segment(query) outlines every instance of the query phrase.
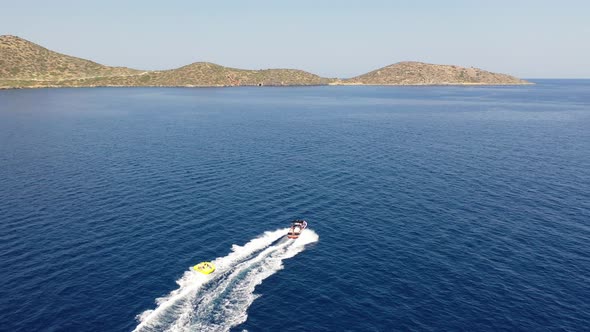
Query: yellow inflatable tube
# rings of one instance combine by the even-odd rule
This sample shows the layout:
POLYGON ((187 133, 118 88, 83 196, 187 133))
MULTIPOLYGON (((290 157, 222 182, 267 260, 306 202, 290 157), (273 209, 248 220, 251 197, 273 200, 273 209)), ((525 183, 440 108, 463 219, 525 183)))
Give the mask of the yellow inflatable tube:
POLYGON ((205 274, 209 274, 215 271, 215 267, 213 263, 209 262, 201 262, 193 267, 194 270, 201 273, 205 274))

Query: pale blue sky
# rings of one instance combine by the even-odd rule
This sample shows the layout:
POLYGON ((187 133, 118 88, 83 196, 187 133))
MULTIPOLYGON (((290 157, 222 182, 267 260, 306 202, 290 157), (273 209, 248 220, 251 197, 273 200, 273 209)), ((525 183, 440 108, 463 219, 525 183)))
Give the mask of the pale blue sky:
POLYGON ((310 0, 286 1, 253 0, 243 1, 117 1, 109 0, 91 1, 14 1, 0 0, 0 34, 17 35, 53 50, 107 64, 143 69, 170 69, 198 61, 208 61, 227 66, 249 69, 274 68, 298 68, 328 77, 350 77, 396 62, 408 60, 479 67, 487 70, 512 74, 524 78, 556 77, 569 78, 590 78, 590 1, 574 0, 550 1, 543 0, 481 1, 454 0, 448 1, 349 1, 345 0, 333 1, 310 0))

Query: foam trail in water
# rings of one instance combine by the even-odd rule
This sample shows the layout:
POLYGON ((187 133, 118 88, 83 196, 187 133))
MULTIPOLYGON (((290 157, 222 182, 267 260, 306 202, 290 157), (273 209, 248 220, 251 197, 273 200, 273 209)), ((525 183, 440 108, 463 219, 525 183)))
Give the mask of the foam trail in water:
POLYGON ((267 278, 283 268, 283 260, 293 257, 304 250, 306 244, 317 242, 319 238, 316 233, 308 229, 297 240, 281 242, 267 248, 254 257, 237 265, 230 275, 224 280, 202 294, 192 303, 187 303, 180 309, 179 318, 168 331, 228 331, 233 327, 245 322, 247 318, 247 310, 258 296, 254 293, 255 287, 263 282, 267 278))
POLYGON ((177 307, 181 306, 184 302, 193 298, 201 287, 208 282, 221 275, 237 263, 247 258, 255 253, 268 247, 286 234, 289 229, 280 229, 275 231, 266 232, 261 236, 254 239, 242 246, 236 245, 232 245, 232 252, 226 256, 215 259, 216 271, 213 275, 204 275, 192 270, 187 271, 177 282, 179 288, 173 291, 165 297, 156 299, 157 307, 153 310, 147 310, 137 316, 140 323, 133 331, 156 330, 162 330, 161 326, 169 323, 173 324, 178 320, 177 307))

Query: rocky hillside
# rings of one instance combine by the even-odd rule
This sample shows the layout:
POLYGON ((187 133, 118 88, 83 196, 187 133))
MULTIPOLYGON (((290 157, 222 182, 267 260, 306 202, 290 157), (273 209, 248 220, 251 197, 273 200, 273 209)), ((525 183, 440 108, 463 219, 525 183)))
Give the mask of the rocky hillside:
POLYGON ((141 71, 120 67, 109 67, 90 61, 54 52, 36 44, 15 36, 4 35, 0 37, 0 79, 21 80, 33 80, 48 81, 70 79, 74 78, 105 77, 129 75, 135 75, 141 71))
MULTIPOLYGON (((143 86, 264 86, 309 85, 323 85, 328 84, 329 80, 301 70, 285 69, 245 70, 226 67, 211 63, 203 62, 198 62, 176 69, 171 70, 147 72, 141 75, 132 77, 112 78, 94 80, 93 84, 103 84, 115 86, 120 85, 143 86)), ((69 85, 72 82, 62 82, 69 85)))
POLYGON ((245 70, 225 67, 207 62, 198 62, 174 70, 159 72, 154 78, 154 84, 159 85, 167 84, 172 85, 219 86, 264 85, 280 86, 289 85, 318 85, 327 84, 329 81, 318 76, 304 71, 291 69, 245 70))
POLYGON ((245 70, 225 67, 211 63, 201 62, 195 63, 176 69, 160 71, 144 71, 120 67, 109 67, 90 61, 54 52, 19 37, 5 35, 0 37, 0 88, 53 87, 131 86, 248 86, 325 85, 332 81, 304 71, 291 69, 245 70))
POLYGON ((484 85, 502 85, 527 84, 528 82, 509 75, 494 73, 475 68, 467 68, 450 65, 439 65, 416 62, 399 62, 350 79, 340 81, 336 84, 354 85, 352 84, 377 85, 461 85, 465 84, 484 85))
MULTIPOLYGON (((332 81, 301 70, 283 69, 245 70, 230 68, 210 63, 195 63, 174 70, 156 71, 146 71, 133 75, 110 76, 44 81, 21 81, 14 87, 65 87, 128 86, 163 86, 186 87, 233 86, 289 86, 312 85, 325 85, 332 81)), ((2 83, 0 78, 0 87, 2 83)))
POLYGON ((345 80, 327 79, 301 70, 286 69, 246 70, 226 67, 206 62, 198 62, 172 70, 154 71, 144 71, 121 67, 109 67, 87 60, 57 53, 18 37, 5 35, 0 37, 0 88, 70 87, 119 86, 282 86, 339 84, 348 85, 362 84, 375 85, 498 84, 527 84, 527 82, 511 76, 493 73, 473 68, 465 68, 454 66, 428 64, 417 62, 403 62, 382 68, 360 76, 345 80))

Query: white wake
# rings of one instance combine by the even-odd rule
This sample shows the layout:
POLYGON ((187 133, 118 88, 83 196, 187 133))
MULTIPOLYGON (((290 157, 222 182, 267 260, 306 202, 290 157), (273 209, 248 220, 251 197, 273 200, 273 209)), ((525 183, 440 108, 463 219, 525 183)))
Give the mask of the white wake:
POLYGON ((177 282, 180 287, 164 297, 156 299, 157 307, 153 310, 148 310, 137 316, 139 323, 133 331, 227 331, 232 327, 243 323, 247 318, 247 310, 257 296, 254 292, 255 287, 268 277, 283 268, 282 260, 293 257, 304 250, 306 244, 317 242, 320 237, 313 231, 307 228, 297 240, 286 240, 287 229, 281 229, 265 233, 242 246, 233 245, 231 253, 226 256, 217 258, 213 261, 217 270, 209 276, 191 270, 187 271, 177 282))

